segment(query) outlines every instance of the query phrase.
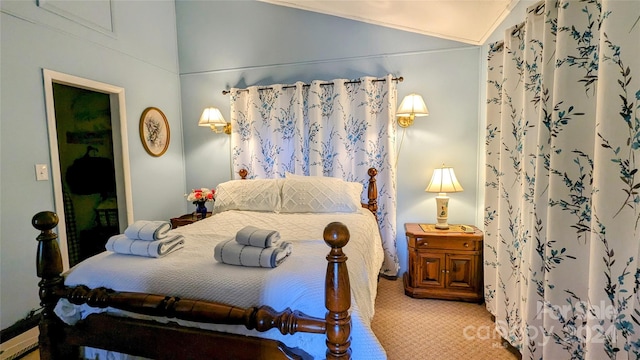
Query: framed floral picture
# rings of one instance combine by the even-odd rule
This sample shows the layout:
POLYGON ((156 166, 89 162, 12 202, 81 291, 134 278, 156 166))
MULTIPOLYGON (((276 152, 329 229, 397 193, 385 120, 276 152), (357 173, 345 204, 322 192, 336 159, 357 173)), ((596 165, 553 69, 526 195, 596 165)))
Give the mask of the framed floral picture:
POLYGON ((158 157, 164 154, 168 148, 170 140, 170 130, 168 122, 163 112, 159 109, 155 107, 148 107, 143 112, 141 116, 139 126, 140 138, 145 149, 150 155, 158 157))

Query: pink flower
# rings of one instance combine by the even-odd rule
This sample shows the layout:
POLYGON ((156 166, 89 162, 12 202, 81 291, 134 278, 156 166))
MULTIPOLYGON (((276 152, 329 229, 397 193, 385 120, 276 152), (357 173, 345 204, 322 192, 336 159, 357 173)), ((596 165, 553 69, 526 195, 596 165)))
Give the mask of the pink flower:
POLYGON ((204 188, 201 188, 197 189, 193 189, 191 193, 187 195, 186 193, 185 196, 187 200, 195 203, 197 202, 214 201, 215 190, 213 189, 204 188))

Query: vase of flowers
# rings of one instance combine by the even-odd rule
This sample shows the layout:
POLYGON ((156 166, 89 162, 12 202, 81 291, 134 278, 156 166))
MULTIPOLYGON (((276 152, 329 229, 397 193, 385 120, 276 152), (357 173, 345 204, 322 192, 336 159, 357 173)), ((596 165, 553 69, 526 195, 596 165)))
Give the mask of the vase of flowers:
POLYGON ((205 204, 207 202, 214 202, 215 189, 200 188, 198 189, 193 189, 191 193, 186 196, 188 201, 191 201, 196 207, 196 213, 200 219, 206 218, 207 214, 207 208, 205 204))

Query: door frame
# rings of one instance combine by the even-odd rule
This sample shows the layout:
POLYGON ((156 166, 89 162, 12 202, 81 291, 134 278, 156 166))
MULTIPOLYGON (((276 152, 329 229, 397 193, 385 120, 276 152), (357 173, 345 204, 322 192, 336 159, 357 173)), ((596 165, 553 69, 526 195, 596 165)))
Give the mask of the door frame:
POLYGON ((113 146, 117 201, 120 231, 133 222, 132 198, 126 115, 125 96, 124 88, 71 75, 46 69, 43 70, 46 110, 49 140, 51 168, 55 209, 59 219, 58 228, 58 240, 62 257, 64 270, 69 269, 69 259, 67 242, 62 184, 62 178, 59 157, 53 88, 54 83, 61 84, 107 94, 109 95, 110 103, 113 146))

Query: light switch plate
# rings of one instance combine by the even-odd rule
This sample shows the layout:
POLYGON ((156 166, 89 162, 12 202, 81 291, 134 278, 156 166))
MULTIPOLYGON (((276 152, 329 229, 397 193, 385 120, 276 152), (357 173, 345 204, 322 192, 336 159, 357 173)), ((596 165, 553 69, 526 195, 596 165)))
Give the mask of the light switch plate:
POLYGON ((36 176, 36 180, 39 181, 45 181, 49 179, 48 172, 48 166, 45 164, 36 164, 35 166, 36 176))

